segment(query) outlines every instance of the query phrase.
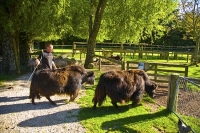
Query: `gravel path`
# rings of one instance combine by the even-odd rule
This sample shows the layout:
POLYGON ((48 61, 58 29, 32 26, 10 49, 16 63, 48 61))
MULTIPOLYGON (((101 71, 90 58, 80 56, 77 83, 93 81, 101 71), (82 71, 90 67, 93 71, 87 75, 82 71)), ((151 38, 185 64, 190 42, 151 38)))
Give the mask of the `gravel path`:
POLYGON ((79 110, 79 106, 76 102, 66 103, 66 99, 70 99, 65 96, 53 96, 50 98, 58 104, 55 106, 51 105, 47 99, 43 97, 39 100, 36 99, 36 105, 32 105, 29 98, 28 99, 29 94, 29 90, 30 82, 27 83, 28 78, 30 77, 31 73, 24 75, 19 78, 15 81, 7 83, 6 88, 0 88, 0 133, 18 133, 16 132, 24 133, 37 133, 35 132, 44 133, 51 133, 55 132, 64 133, 68 132, 73 133, 82 133, 87 131, 80 123, 77 119, 77 117, 79 110), (9 88, 8 90, 8 86, 10 86, 9 88))

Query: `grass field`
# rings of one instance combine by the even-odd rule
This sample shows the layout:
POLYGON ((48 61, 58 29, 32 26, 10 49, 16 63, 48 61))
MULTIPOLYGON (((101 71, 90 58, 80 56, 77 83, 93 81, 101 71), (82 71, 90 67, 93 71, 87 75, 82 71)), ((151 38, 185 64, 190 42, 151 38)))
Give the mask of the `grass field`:
MULTIPOLYGON (((177 121, 178 123, 178 118, 172 113, 171 113, 164 107, 163 106, 156 108, 155 103, 152 99, 147 96, 144 97, 142 101, 137 107, 131 108, 130 108, 128 104, 126 105, 120 105, 120 111, 113 107, 109 98, 108 97, 101 107, 97 107, 96 111, 92 109, 93 103, 92 104, 92 99, 94 95, 94 90, 96 86, 87 86, 85 92, 86 90, 86 95, 82 98, 77 101, 81 105, 81 109, 79 115, 79 119, 81 122, 86 128, 88 133, 98 132, 99 133, 112 132, 119 133, 123 132, 124 133, 157 133, 159 132, 174 133, 178 132, 177 121)), ((187 124, 189 124, 196 132, 200 131, 200 119, 199 119, 192 117, 182 116, 182 117, 187 119, 187 124)), ((96 79, 96 83, 98 83, 98 78, 101 73, 98 74, 96 79)))

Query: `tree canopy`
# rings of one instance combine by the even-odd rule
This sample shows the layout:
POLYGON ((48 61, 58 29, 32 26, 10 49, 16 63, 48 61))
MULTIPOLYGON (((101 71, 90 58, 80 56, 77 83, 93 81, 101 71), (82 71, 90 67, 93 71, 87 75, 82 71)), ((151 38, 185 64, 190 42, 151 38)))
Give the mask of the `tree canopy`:
MULTIPOLYGON (((29 40, 40 40, 44 41, 51 40, 55 40, 61 38, 67 34, 79 37, 84 39, 88 39, 88 48, 90 52, 86 57, 87 63, 91 62, 94 54, 94 48, 96 41, 111 40, 115 42, 125 42, 136 43, 143 39, 150 37, 154 40, 162 36, 167 29, 167 24, 172 20, 174 16, 173 12, 176 7, 177 9, 177 0, 152 0, 150 1, 138 0, 82 0, 21 0, 0 0, 0 26, 5 32, 1 31, 2 34, 8 33, 13 36, 15 41, 9 41, 13 43, 15 57, 20 52, 19 48, 17 38, 21 32, 26 33, 26 38, 29 40)), ((17 57, 15 60, 19 60, 17 57)))
POLYGON ((17 31, 24 32, 26 32, 29 37, 29 38, 33 39, 48 40, 55 40, 61 38, 62 34, 64 33, 68 33, 70 30, 69 22, 70 18, 66 12, 68 11, 69 7, 69 1, 61 0, 33 0, 35 1, 27 0, 19 0, 21 1, 13 0, 1 0, 0 5, 0 12, 1 18, 0 23, 1 27, 5 29, 8 32, 13 33, 17 31))
MULTIPOLYGON (((171 0, 166 0, 162 1, 158 0, 147 1, 139 0, 124 0, 120 1, 112 0, 108 0, 103 16, 100 29, 97 38, 98 41, 103 41, 104 39, 108 40, 112 40, 115 42, 139 42, 141 38, 145 38, 151 36, 153 31, 155 35, 156 39, 162 36, 163 32, 167 30, 167 24, 173 19, 174 15, 172 12, 177 8, 177 1, 171 0)), ((79 2, 73 1, 78 8, 73 9, 73 15, 72 20, 74 25, 73 30, 74 35, 76 35, 82 38, 88 38, 88 30, 89 15, 92 15, 94 21, 95 12, 97 4, 96 5, 97 1, 93 0, 89 1, 79 2)))
POLYGON ((200 20, 200 1, 198 0, 181 0, 179 4, 179 20, 181 24, 184 28, 188 34, 192 35, 192 38, 196 43, 195 51, 192 60, 193 58, 192 62, 195 64, 198 64, 198 56, 200 53, 200 20))
MULTIPOLYGON (((13 32, 17 30, 26 32, 31 38, 43 40, 55 40, 60 38, 64 35, 69 34, 82 38, 87 39, 89 38, 89 15, 91 15, 94 22, 95 12, 97 8, 98 0, 81 0, 83 1, 75 0, 36 0, 32 1, 28 0, 19 0, 21 1, 13 0, 1 0, 0 9, 0 13, 1 17, 0 24, 6 31, 13 32)), ((114 0, 108 0, 103 16, 100 29, 97 38, 98 41, 108 40, 112 40, 116 42, 139 42, 142 36, 142 40, 147 37, 152 36, 152 33, 156 34, 155 39, 161 37, 166 29, 166 24, 172 20, 173 16, 172 12, 177 6, 177 0, 162 0, 164 1, 156 0, 149 1, 137 0, 124 0, 120 1, 114 0)))

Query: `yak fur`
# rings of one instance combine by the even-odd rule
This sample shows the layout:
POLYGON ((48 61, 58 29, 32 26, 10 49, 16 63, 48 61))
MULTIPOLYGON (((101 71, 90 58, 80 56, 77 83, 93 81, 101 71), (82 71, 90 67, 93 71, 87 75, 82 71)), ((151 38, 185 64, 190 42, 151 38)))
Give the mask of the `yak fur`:
POLYGON ((95 90, 95 92, 93 100, 92 100, 94 104, 93 108, 96 109, 96 105, 101 106, 103 102, 106 98, 106 96, 110 97, 112 105, 117 108, 118 108, 117 102, 118 104, 118 102, 122 104, 131 101, 133 106, 139 103, 142 98, 144 92, 146 92, 152 98, 155 94, 155 89, 157 88, 157 84, 149 79, 149 78, 145 71, 141 70, 123 70, 119 71, 110 71, 103 73, 100 77, 99 81, 95 90))
POLYGON ((51 100, 50 97, 51 96, 57 94, 66 94, 70 96, 70 101, 74 101, 74 100, 78 95, 78 93, 81 89, 82 88, 82 84, 85 83, 94 84, 94 79, 95 79, 93 71, 87 72, 86 71, 83 67, 79 66, 68 66, 63 68, 52 70, 48 69, 40 70, 36 71, 33 76, 32 79, 30 87, 30 94, 29 98, 31 99, 33 105, 34 104, 36 103, 34 101, 35 97, 40 98, 40 95, 42 95, 46 97, 50 102, 51 104, 56 105, 56 103, 51 100))

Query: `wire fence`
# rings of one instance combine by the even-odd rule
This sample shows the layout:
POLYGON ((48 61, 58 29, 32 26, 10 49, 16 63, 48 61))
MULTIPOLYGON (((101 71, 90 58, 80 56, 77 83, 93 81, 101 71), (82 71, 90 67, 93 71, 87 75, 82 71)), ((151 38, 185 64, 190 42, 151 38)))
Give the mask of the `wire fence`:
POLYGON ((198 118, 200 118, 200 85, 191 80, 188 79, 183 77, 180 77, 179 80, 179 89, 178 94, 177 109, 177 113, 182 115, 191 116, 198 118))
MULTIPOLYGON (((182 77, 176 74, 172 74, 170 77, 168 99, 167 108, 171 110, 179 119, 178 124, 179 132, 182 133, 186 133, 191 132, 196 133, 186 122, 188 118, 191 117, 198 119, 200 118, 200 89, 199 80, 196 79, 194 80, 191 78, 182 77), (190 116, 189 117, 185 117, 188 116, 190 116)), ((196 122, 196 121, 197 120, 193 121, 196 122)))

